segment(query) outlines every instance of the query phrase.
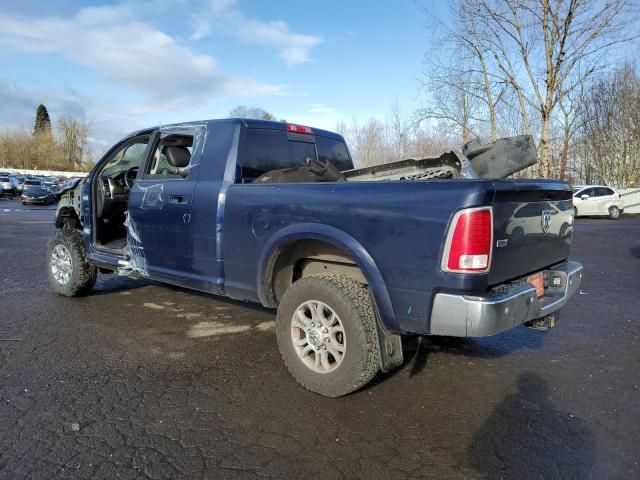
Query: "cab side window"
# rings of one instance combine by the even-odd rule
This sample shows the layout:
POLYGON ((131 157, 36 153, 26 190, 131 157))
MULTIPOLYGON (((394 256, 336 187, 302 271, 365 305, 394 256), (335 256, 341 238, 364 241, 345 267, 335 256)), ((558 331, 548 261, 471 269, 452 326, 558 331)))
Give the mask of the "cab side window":
POLYGON ((181 134, 172 134, 163 137, 159 140, 154 150, 151 160, 148 164, 145 176, 149 176, 153 177, 160 176, 164 178, 177 179, 186 179, 189 174, 193 144, 193 136, 181 134))

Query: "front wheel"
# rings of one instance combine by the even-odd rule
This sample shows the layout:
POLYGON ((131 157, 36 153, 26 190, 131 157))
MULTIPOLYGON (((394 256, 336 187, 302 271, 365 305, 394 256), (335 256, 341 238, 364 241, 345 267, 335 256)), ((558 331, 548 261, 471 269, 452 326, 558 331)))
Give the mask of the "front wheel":
POLYGON ((617 206, 613 206, 609 208, 609 218, 612 219, 618 219, 620 215, 620 211, 618 207, 617 206))
POLYGON ((97 280, 97 268, 86 261, 83 240, 80 230, 57 230, 47 245, 47 267, 49 281, 52 287, 58 294, 69 297, 74 297, 84 295, 90 292, 97 280))
POLYGON ((292 376, 305 388, 328 397, 336 397, 348 394, 367 384, 378 373, 380 355, 374 310, 367 287, 343 275, 321 274, 301 278, 287 289, 279 304, 276 322, 276 334, 279 348, 284 362, 292 376))

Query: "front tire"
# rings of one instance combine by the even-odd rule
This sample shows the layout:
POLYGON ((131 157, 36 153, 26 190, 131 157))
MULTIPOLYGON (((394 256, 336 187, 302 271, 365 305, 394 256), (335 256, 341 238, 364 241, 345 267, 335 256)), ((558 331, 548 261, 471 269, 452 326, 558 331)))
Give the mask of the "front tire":
POLYGON ((380 356, 375 316, 372 301, 366 286, 342 275, 320 274, 301 278, 286 290, 279 304, 276 322, 276 333, 278 345, 284 362, 292 376, 307 389, 328 397, 339 397, 357 390, 372 380, 379 370, 379 360, 380 356))
POLYGON ((616 220, 617 219, 620 217, 620 211, 618 207, 617 206, 613 206, 609 208, 609 218, 612 219, 616 220))
POLYGON ((86 261, 83 239, 80 230, 57 230, 47 244, 47 268, 49 281, 55 292, 63 296, 74 297, 88 294, 95 284, 97 277, 97 268, 86 261))

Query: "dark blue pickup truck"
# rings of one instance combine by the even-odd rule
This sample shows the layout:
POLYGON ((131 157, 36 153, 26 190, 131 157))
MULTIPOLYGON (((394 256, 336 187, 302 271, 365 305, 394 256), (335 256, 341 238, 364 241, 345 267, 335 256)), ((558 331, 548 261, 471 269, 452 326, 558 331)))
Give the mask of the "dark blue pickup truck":
MULTIPOLYGON (((472 179, 440 176, 427 180, 408 175, 394 180, 375 179, 376 169, 355 170, 344 139, 335 133, 286 123, 239 119, 225 119, 170 125, 135 132, 113 146, 95 166, 87 178, 63 192, 56 216, 56 230, 48 245, 48 276, 55 291, 68 297, 89 293, 99 272, 142 277, 277 308, 276 337, 282 357, 293 377, 308 389, 331 397, 347 394, 366 384, 381 370, 386 371, 402 363, 401 335, 489 336, 522 324, 542 328, 553 326, 554 314, 580 286, 582 265, 568 260, 572 234, 573 214, 570 186, 557 181, 472 179), (339 175, 331 181, 314 181, 315 177, 286 176, 309 167, 330 165, 339 175)), ((448 156, 446 162, 461 167, 462 157, 448 156)))

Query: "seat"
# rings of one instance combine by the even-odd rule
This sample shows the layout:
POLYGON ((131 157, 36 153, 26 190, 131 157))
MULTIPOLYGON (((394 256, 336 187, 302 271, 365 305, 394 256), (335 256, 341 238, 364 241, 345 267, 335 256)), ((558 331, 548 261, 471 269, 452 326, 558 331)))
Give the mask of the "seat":
POLYGON ((191 154, 187 147, 172 145, 165 145, 162 150, 162 152, 165 156, 169 165, 175 168, 175 170, 171 171, 165 168, 159 173, 164 174, 175 174, 180 175, 185 178, 188 174, 188 171, 182 170, 190 165, 191 154))

